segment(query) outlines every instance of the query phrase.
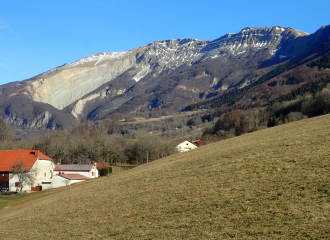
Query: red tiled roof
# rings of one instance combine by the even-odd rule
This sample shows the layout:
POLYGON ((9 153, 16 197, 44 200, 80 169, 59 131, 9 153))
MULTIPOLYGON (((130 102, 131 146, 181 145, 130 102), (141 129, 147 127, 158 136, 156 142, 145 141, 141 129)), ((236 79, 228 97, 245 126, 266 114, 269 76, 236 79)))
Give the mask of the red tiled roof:
POLYGON ((110 167, 109 163, 105 162, 106 163, 96 163, 97 168, 109 168, 110 167))
POLYGON ((193 142, 199 146, 207 145, 206 144, 206 143, 202 141, 194 141, 196 142, 193 142))
POLYGON ((89 178, 80 174, 60 174, 56 176, 60 176, 69 180, 85 180, 89 179, 89 178))
POLYGON ((29 171, 32 167, 38 158, 44 160, 51 160, 49 157, 42 153, 38 150, 8 150, 6 151, 0 151, 0 171, 3 172, 10 172, 12 171, 11 167, 18 161, 23 160, 25 164, 26 170, 29 171))
POLYGON ((87 172, 91 170, 92 169, 94 165, 92 164, 67 164, 63 165, 59 164, 57 166, 56 164, 54 171, 87 171, 87 172))

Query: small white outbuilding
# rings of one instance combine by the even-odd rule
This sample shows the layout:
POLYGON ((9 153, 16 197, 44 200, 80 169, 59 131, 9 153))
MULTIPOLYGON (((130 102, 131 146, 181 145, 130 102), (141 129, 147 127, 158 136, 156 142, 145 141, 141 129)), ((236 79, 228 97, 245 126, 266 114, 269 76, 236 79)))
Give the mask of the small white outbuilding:
POLYGON ((52 179, 52 188, 56 188, 66 186, 68 186, 74 183, 80 182, 89 179, 89 178, 80 174, 58 174, 60 175, 55 175, 52 179))
POLYGON ((85 176, 89 179, 98 177, 98 170, 96 166, 96 164, 57 164, 54 169, 54 175, 57 174, 79 174, 85 176))
POLYGON ((187 140, 177 145, 176 148, 179 152, 189 151, 189 150, 197 148, 197 146, 191 142, 187 140))

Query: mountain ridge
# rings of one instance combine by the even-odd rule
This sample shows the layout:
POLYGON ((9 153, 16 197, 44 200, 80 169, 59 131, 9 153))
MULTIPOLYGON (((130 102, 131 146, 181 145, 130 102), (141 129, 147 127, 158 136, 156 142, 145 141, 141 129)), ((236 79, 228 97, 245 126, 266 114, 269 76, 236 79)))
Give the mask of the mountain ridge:
MULTIPOLYGON (((189 38, 182 38, 174 40, 159 40, 140 47, 123 52, 99 53, 88 56, 70 64, 66 64, 21 82, 11 83, 0 87, 3 104, 10 98, 23 94, 27 96, 33 101, 49 105, 69 116, 81 121, 102 119, 115 112, 144 112, 156 109, 161 106, 186 105, 219 95, 236 87, 245 79, 245 84, 249 84, 256 80, 258 76, 266 73, 271 70, 273 66, 307 52, 316 45, 323 41, 329 33, 329 26, 324 26, 313 34, 308 34, 296 29, 276 26, 261 28, 244 28, 238 33, 225 35, 212 41, 189 38)), ((1 115, 10 122, 10 116, 4 111, 1 115)))

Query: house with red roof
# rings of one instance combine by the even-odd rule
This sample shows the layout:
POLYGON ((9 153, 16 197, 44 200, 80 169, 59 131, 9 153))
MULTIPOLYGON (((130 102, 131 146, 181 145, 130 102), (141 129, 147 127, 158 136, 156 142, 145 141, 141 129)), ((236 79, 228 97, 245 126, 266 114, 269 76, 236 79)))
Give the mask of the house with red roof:
POLYGON ((9 191, 17 191, 21 188, 21 183, 19 182, 18 177, 13 174, 14 168, 12 167, 19 163, 22 167, 24 172, 31 174, 31 182, 23 185, 23 191, 39 190, 43 189, 47 189, 51 188, 51 180, 53 176, 53 170, 55 165, 51 158, 50 158, 38 150, 40 149, 33 150, 12 150, 0 151, 0 187, 9 189, 9 191))
POLYGON ((97 178, 99 174, 98 175, 98 170, 96 166, 96 164, 57 164, 54 169, 54 175, 65 174, 79 174, 84 176, 88 178, 89 179, 93 178, 97 178))

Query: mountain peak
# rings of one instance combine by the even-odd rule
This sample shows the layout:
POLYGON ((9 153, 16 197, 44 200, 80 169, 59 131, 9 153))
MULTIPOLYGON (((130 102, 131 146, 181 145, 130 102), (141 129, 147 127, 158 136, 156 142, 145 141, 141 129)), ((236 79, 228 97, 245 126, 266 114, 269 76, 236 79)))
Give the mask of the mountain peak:
MULTIPOLYGON (((247 27, 243 28, 241 31, 236 34, 245 35, 248 34, 280 34, 284 36, 285 35, 291 35, 294 37, 304 36, 309 35, 308 33, 289 27, 277 26, 273 26, 271 27, 259 27, 261 28, 247 27)), ((236 35, 235 34, 231 34, 234 35, 236 35)))

